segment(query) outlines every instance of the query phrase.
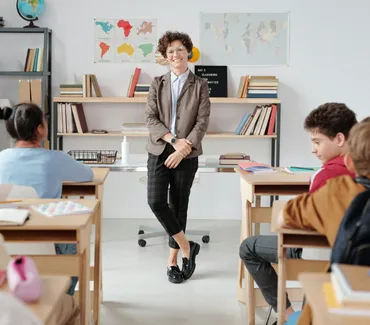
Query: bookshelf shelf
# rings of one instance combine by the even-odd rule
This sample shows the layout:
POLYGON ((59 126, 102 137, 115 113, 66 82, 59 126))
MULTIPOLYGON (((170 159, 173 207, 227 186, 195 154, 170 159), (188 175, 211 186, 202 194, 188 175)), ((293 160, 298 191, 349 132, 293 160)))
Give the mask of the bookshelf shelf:
MULTIPOLYGON (((20 76, 29 77, 36 76, 34 77, 40 76, 40 77, 44 75, 44 72, 33 72, 15 71, 0 71, 0 75, 3 76, 20 76)), ((47 71, 49 72, 45 72, 45 75, 50 76, 51 74, 51 72, 47 71)))
MULTIPOLYGON (((134 137, 147 137, 149 133, 132 133, 117 131, 110 131, 105 134, 97 134, 89 132, 87 133, 58 133, 57 136, 88 137, 121 137, 125 136, 134 137)), ((240 138, 261 139, 273 139, 278 137, 275 135, 239 135, 229 132, 210 132, 205 135, 206 138, 237 138, 242 139, 240 138)))
MULTIPOLYGON (((147 98, 143 97, 56 97, 52 100, 56 103, 147 103, 147 98)), ((245 98, 223 97, 214 97, 210 99, 211 103, 218 104, 216 103, 225 104, 276 104, 280 103, 280 99, 272 98, 265 99, 253 98, 245 98)))
MULTIPOLYGON (((117 138, 125 136, 140 138, 144 138, 148 136, 148 132, 121 132, 121 130, 107 130, 108 133, 99 134, 90 132, 84 133, 65 133, 58 132, 58 106, 62 103, 82 104, 86 103, 117 104, 141 104, 145 105, 147 101, 147 97, 73 97, 61 96, 53 98, 52 125, 52 148, 55 149, 63 150, 63 137, 83 138, 90 137, 97 140, 97 137, 112 138, 117 138)), ((276 105, 275 133, 271 135, 240 135, 233 132, 208 132, 205 136, 206 139, 221 139, 257 140, 269 140, 271 143, 271 166, 279 166, 280 156, 280 135, 281 103, 279 98, 248 98, 226 97, 211 97, 210 100, 212 104, 230 105, 235 104, 240 104, 241 108, 246 108, 246 105, 276 105)))
POLYGON ((47 28, 18 28, 6 27, 2 27, 4 28, 0 28, 0 33, 30 33, 34 34, 35 33, 39 33, 41 34, 47 32, 51 33, 51 30, 47 28))

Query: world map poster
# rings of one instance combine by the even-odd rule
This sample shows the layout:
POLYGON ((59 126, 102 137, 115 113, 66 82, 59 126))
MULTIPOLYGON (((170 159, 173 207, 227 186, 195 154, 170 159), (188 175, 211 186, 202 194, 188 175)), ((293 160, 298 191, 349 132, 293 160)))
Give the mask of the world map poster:
POLYGON ((95 37, 95 54, 94 52, 95 63, 102 62, 154 62, 157 42, 157 19, 123 19, 94 19, 95 37))
POLYGON ((258 66, 281 66, 288 65, 289 55, 289 13, 201 13, 200 32, 200 40, 201 60, 203 65, 235 65, 258 66))

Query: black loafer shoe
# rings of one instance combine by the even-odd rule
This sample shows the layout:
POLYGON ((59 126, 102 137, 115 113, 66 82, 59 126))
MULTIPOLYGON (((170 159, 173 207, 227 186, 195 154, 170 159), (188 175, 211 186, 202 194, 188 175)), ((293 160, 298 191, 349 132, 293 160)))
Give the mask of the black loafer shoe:
POLYGON ((189 258, 190 259, 186 258, 181 259, 183 260, 182 271, 184 280, 186 280, 190 278, 193 274, 195 270, 196 266, 195 259, 196 261, 196 255, 198 255, 200 249, 200 245, 199 244, 192 241, 189 241, 190 247, 190 254, 189 258))
POLYGON ((184 281, 182 273, 179 268, 178 266, 171 266, 167 268, 167 272, 168 280, 172 283, 181 283, 184 281))

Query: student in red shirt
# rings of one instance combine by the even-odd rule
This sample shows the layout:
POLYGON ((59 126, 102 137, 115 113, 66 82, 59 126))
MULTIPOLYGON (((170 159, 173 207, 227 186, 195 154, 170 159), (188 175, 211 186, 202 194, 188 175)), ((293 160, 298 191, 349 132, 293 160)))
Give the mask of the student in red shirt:
MULTIPOLYGON (((357 122, 355 113, 344 104, 340 103, 326 103, 313 110, 306 118, 304 124, 304 129, 311 133, 312 147, 312 153, 323 163, 322 168, 311 177, 309 193, 313 193, 324 185, 330 179, 342 175, 350 175, 355 178, 354 173, 348 170, 344 163, 344 156, 348 151, 348 145, 347 140, 351 129, 357 122)), ((260 289, 266 301, 277 312, 277 275, 271 263, 278 263, 277 248, 277 236, 273 235, 269 236, 262 235, 260 236, 252 236, 245 239, 240 247, 240 256, 249 272, 260 289)), ((291 248, 287 250, 287 258, 301 258, 302 253, 302 249, 291 248)), ((294 312, 287 295, 286 300, 286 319, 294 312)))

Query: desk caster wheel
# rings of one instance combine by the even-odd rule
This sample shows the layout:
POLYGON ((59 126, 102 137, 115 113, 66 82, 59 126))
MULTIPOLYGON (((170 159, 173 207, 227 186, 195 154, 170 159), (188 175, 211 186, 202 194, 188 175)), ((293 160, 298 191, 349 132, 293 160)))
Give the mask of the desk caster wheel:
POLYGON ((206 235, 202 237, 202 242, 205 243, 209 243, 210 240, 210 236, 206 235))
POLYGON ((139 246, 144 247, 146 246, 146 241, 142 239, 139 239, 138 242, 139 246))
POLYGON ((144 231, 143 230, 139 230, 138 235, 144 234, 144 231))

